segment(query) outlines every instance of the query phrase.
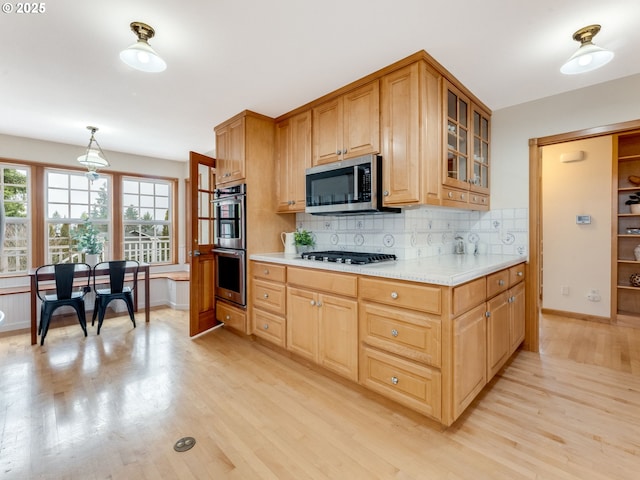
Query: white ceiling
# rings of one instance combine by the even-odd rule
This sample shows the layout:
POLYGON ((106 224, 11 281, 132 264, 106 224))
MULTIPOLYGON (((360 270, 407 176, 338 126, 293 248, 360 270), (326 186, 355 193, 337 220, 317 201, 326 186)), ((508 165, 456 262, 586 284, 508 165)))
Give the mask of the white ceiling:
POLYGON ((640 0, 456 0, 174 0, 58 0, 43 2, 47 12, 39 14, 0 13, 0 133, 85 146, 88 141, 87 124, 100 127, 97 137, 103 149, 185 161, 189 151, 210 152, 216 147, 212 127, 246 108, 275 117, 420 50, 426 50, 493 110, 634 74, 640 73, 640 0), (603 26, 593 43, 615 51, 615 60, 598 71, 576 76, 563 76, 558 68, 579 46, 571 37, 574 31, 593 22, 603 26), (118 52, 136 40, 128 25, 137 20, 154 26, 157 35, 149 42, 169 65, 164 73, 152 74, 136 71, 120 62, 118 52))

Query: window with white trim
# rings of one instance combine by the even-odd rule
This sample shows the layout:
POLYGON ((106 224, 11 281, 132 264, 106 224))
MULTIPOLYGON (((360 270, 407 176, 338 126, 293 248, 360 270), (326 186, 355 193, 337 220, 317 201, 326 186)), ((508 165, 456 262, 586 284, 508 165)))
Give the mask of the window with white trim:
POLYGON ((124 258, 128 260, 135 260, 148 263, 167 263, 172 261, 173 235, 172 220, 172 187, 171 182, 157 179, 142 179, 127 177, 123 179, 122 194, 124 248, 124 258))
POLYGON ((0 204, 1 211, 0 215, 4 214, 0 221, 0 238, 4 239, 0 256, 0 274, 12 274, 27 273, 30 263, 30 230, 31 220, 29 199, 30 191, 30 168, 23 166, 17 166, 2 164, 0 168, 0 187, 1 191, 0 198, 5 205, 0 204))

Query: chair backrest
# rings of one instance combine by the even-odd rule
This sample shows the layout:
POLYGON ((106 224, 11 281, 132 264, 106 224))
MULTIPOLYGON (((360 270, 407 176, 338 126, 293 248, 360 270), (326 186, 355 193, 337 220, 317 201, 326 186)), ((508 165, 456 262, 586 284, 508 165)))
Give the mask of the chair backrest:
POLYGON ((74 293, 79 292, 84 294, 90 290, 91 267, 87 264, 83 263, 61 263, 45 265, 37 268, 35 274, 36 287, 38 297, 44 301, 46 292, 53 290, 52 286, 55 284, 56 297, 60 300, 70 299, 74 293))
POLYGON ((96 279, 101 276, 108 275, 109 279, 109 286, 112 293, 122 293, 124 288, 129 287, 132 291, 136 286, 139 268, 139 262, 132 260, 117 260, 113 261, 102 262, 95 265, 94 270, 94 291, 96 288, 96 279))

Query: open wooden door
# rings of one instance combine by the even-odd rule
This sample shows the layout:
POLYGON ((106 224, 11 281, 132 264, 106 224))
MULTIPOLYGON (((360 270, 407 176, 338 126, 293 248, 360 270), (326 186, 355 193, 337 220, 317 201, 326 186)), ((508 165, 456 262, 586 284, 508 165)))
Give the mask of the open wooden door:
POLYGON ((189 248, 190 266, 190 337, 208 330, 218 324, 215 315, 215 296, 214 292, 215 272, 215 261, 213 252, 214 234, 214 212, 212 203, 215 187, 215 159, 190 151, 190 177, 188 193, 191 223, 190 228, 189 248))

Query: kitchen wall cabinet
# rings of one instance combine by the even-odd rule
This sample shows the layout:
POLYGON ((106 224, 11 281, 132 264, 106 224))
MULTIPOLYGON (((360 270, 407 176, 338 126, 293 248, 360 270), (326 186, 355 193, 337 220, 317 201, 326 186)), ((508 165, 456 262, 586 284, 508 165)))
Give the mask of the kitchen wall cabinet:
POLYGON ((444 152, 442 201, 444 205, 481 210, 489 210, 489 158, 490 136, 490 114, 479 106, 473 103, 469 97, 449 81, 445 80, 443 84, 444 152))
POLYGON ((305 212, 305 170, 311 167, 311 146, 311 111, 308 110, 277 123, 275 132, 276 138, 275 142, 276 154, 276 181, 277 211, 282 213, 295 212, 305 212))
POLYGON ((380 149, 379 104, 379 81, 375 80, 354 90, 331 99, 313 108, 313 165, 320 165, 372 153, 379 153, 380 149))
POLYGON ((287 274, 287 349, 353 381, 358 380, 358 326, 357 279, 355 275, 336 274, 300 268, 289 267, 287 274))
POLYGON ((246 178, 246 167, 247 159, 257 162, 269 155, 268 163, 273 164, 273 130, 274 126, 273 119, 250 111, 244 111, 221 124, 215 127, 216 141, 216 184, 225 184, 233 182, 238 182, 246 178))
POLYGON ((390 206, 421 204, 440 204, 440 164, 441 140, 440 136, 441 108, 440 96, 442 76, 425 62, 418 61, 381 77, 381 149, 383 160, 383 186, 384 204, 390 206))
POLYGON ((640 284, 631 283, 632 275, 640 273, 640 261, 635 257, 634 252, 635 247, 640 244, 640 212, 631 211, 632 205, 625 204, 631 194, 635 194, 640 191, 640 153, 640 131, 630 133, 614 135, 613 144, 614 148, 613 157, 613 174, 617 187, 613 193, 613 203, 616 214, 616 228, 612 240, 612 252, 613 260, 612 267, 613 281, 611 297, 611 318, 616 320, 619 325, 640 326, 640 284))

